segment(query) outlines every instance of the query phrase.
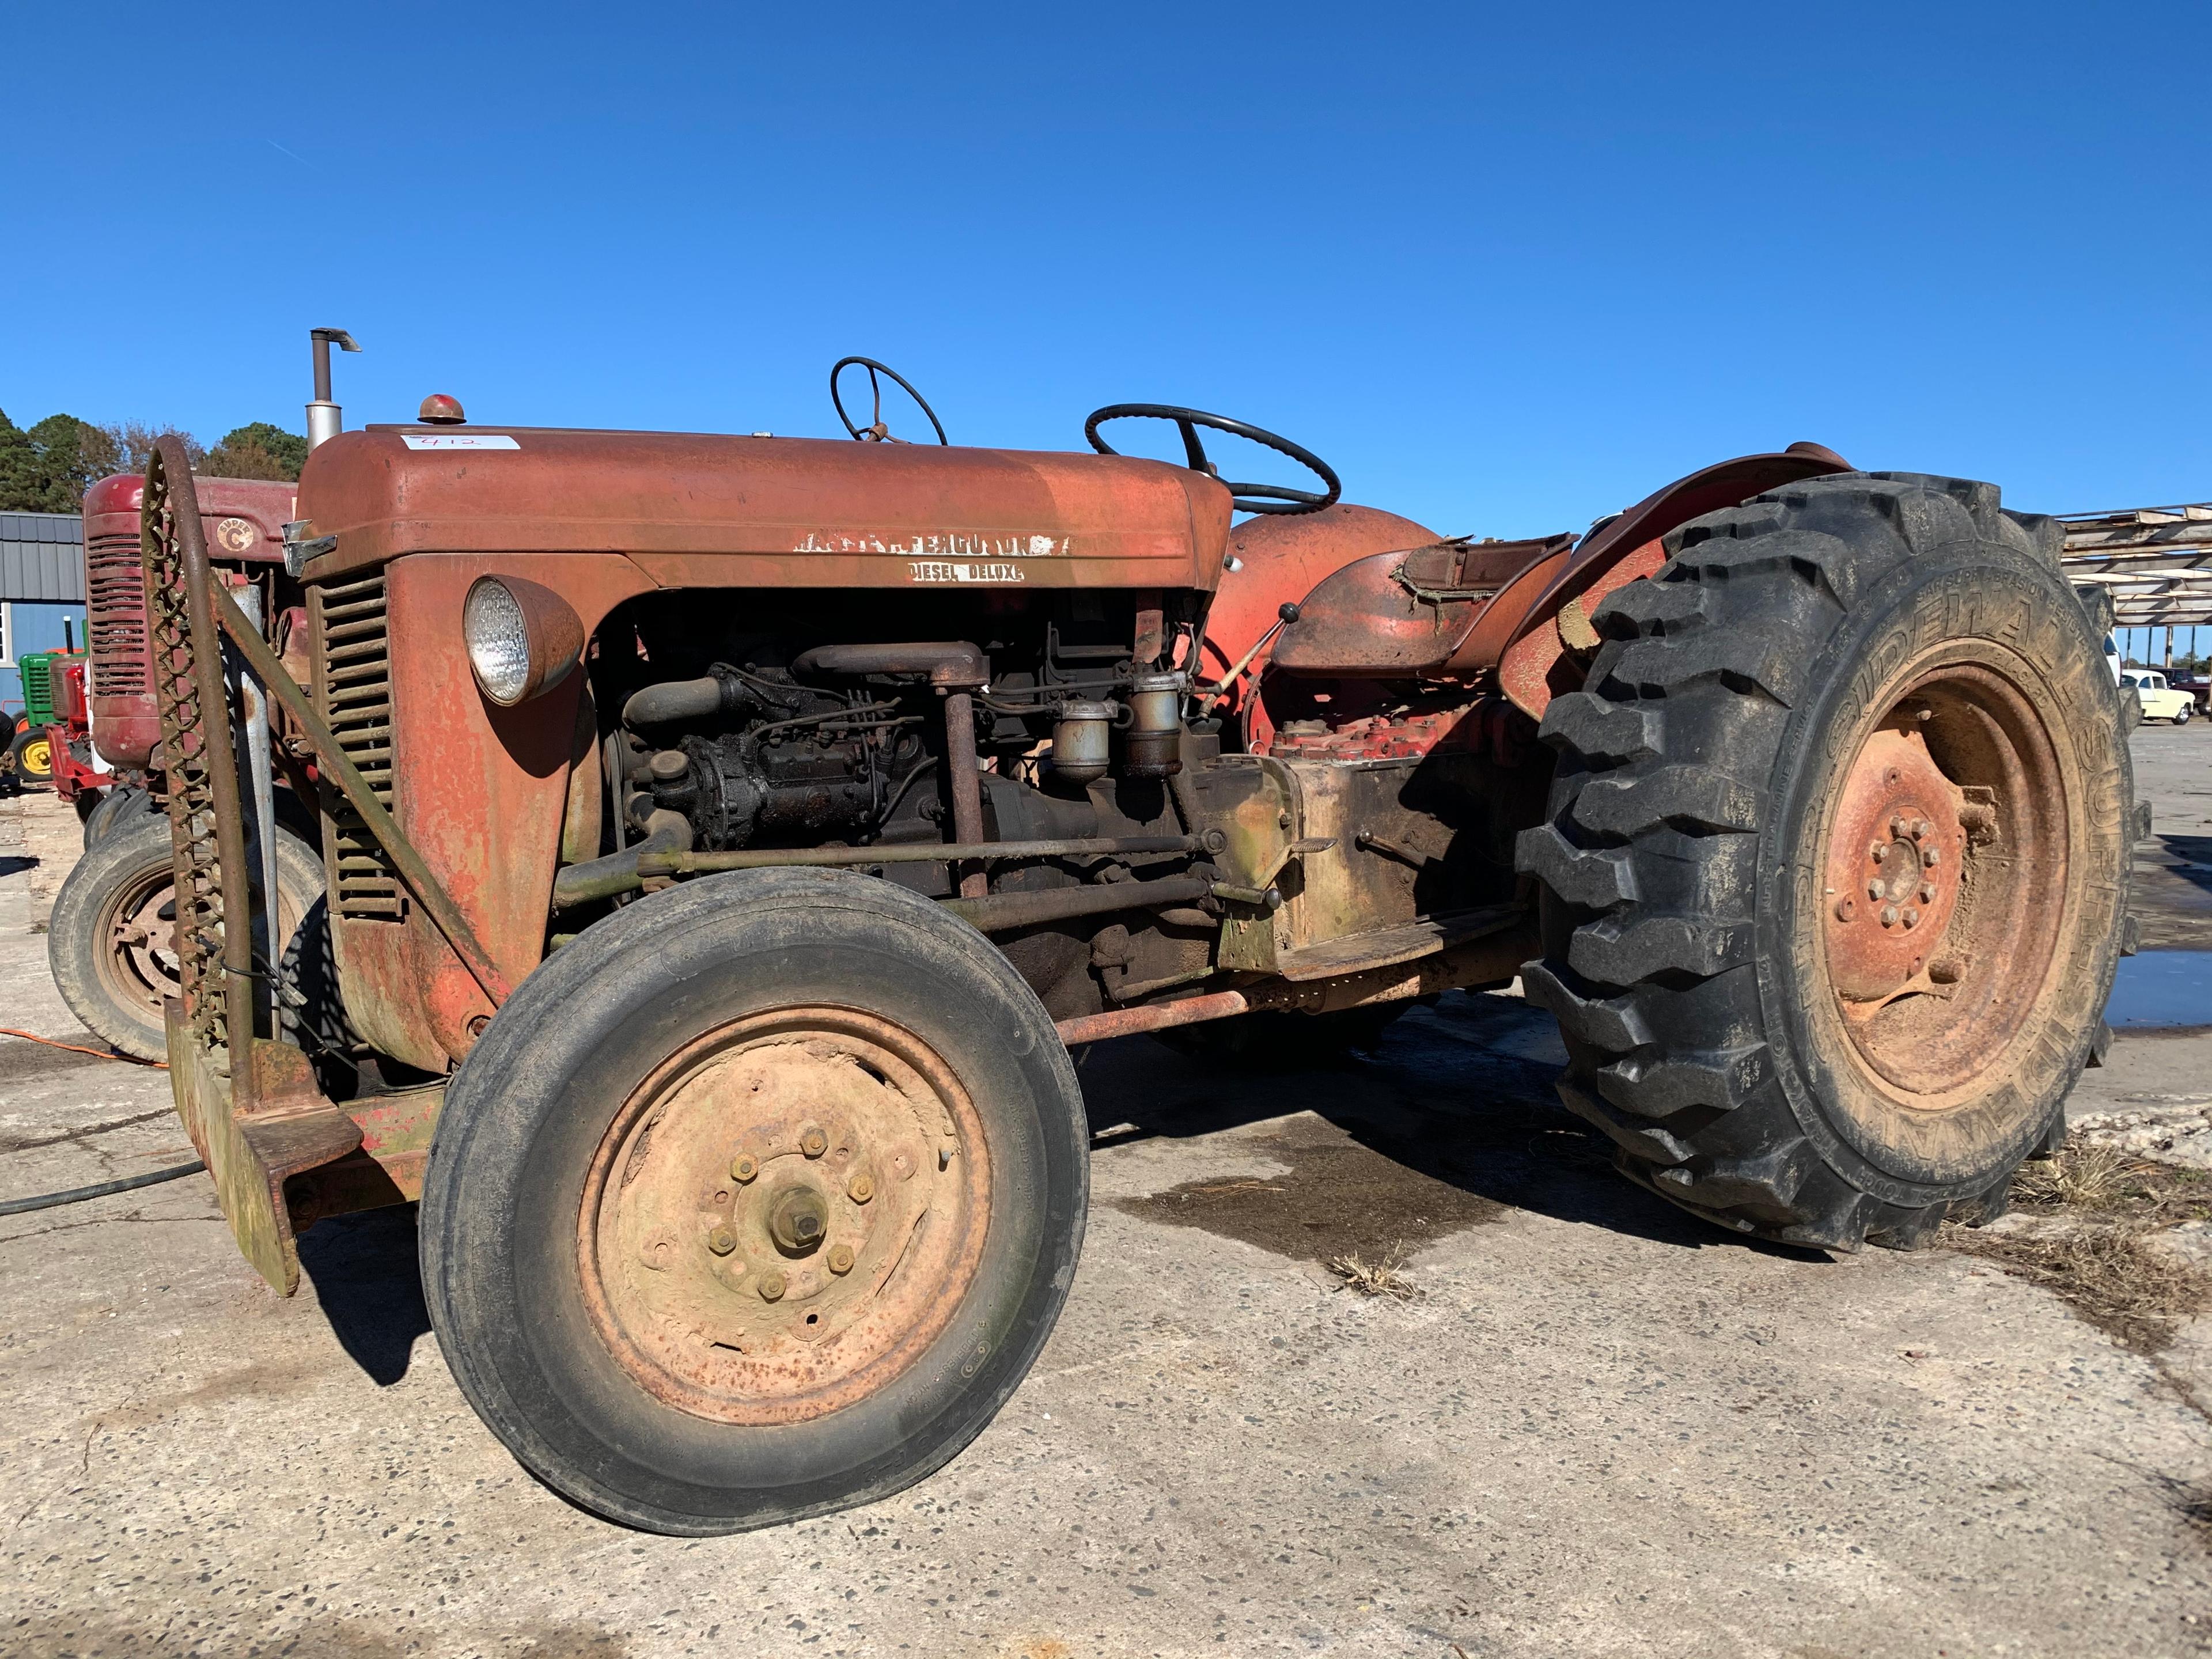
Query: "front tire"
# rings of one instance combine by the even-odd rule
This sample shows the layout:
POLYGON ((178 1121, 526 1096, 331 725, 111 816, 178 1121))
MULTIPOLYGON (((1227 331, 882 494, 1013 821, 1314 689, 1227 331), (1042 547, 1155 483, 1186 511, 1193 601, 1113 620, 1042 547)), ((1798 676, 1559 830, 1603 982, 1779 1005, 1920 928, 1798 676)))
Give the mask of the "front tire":
MULTIPOLYGON (((154 1061, 166 1058, 164 1000, 180 994, 177 961, 172 940, 174 918, 172 836, 165 816, 118 828, 82 856, 61 886, 49 926, 49 965, 63 1000, 84 1026, 125 1054, 154 1061)), ((276 952, 280 955, 302 917, 323 893, 323 863, 307 848, 280 830, 276 844, 276 952)))
POLYGON ((996 949, 926 899, 879 881, 834 871, 782 870, 714 876, 645 899, 594 927, 533 973, 494 1018, 451 1084, 427 1172, 421 1213, 425 1300, 451 1370, 480 1417, 537 1476, 578 1504, 633 1527, 707 1535, 775 1524, 888 1496, 940 1467, 981 1432, 1029 1369, 1065 1301, 1079 1254, 1087 1200, 1087 1129, 1074 1073, 1047 1012, 996 949))
POLYGON ((1954 1204, 1999 1210, 2013 1170, 2063 1135, 2063 1104, 2100 1034, 2127 910, 2131 769, 2100 644, 2057 572, 2057 526, 2002 511, 1993 486, 1911 475, 1863 473, 1808 480, 1698 520, 1668 536, 1668 564, 1607 597, 1593 616, 1606 636, 1583 690, 1553 702, 1540 730, 1561 755, 1549 823, 1522 835, 1520 860, 1543 884, 1546 957, 1523 970, 1529 993, 1559 1017, 1571 1057, 1562 1097, 1614 1139, 1619 1168, 1657 1194, 1731 1229, 1808 1247, 1917 1246, 1954 1204))
POLYGON ((16 772, 21 779, 33 782, 50 781, 52 773, 52 744, 45 728, 25 727, 13 738, 11 747, 16 772))

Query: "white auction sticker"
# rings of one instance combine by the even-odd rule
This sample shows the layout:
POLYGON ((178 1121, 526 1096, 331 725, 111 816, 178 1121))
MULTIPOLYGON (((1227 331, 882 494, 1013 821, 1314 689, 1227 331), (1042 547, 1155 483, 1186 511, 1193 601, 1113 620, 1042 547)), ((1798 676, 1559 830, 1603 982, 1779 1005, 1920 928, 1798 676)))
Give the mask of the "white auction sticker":
POLYGON ((403 434, 403 443, 412 451, 514 451, 520 448, 518 441, 510 435, 471 433, 403 434))

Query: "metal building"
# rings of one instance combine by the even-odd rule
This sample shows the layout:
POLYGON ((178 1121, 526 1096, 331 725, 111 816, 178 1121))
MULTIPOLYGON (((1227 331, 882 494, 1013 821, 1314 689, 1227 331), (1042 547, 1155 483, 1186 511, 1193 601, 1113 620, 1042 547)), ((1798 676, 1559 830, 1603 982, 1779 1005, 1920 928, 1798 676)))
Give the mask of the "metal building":
POLYGON ((69 638, 82 645, 84 638, 84 594, 81 520, 77 514, 0 512, 0 707, 20 711, 22 696, 16 663, 21 653, 61 647, 69 638))

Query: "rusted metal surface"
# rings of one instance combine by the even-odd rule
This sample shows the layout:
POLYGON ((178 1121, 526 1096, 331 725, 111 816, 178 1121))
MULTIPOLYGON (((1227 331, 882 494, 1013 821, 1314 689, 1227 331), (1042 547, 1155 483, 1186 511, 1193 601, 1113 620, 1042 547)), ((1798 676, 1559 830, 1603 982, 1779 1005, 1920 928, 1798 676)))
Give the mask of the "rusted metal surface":
POLYGON ((173 1097, 186 1130, 214 1180, 222 1209, 245 1256, 275 1289, 290 1295, 300 1273, 283 1186, 289 1176, 351 1153, 361 1143, 360 1127, 321 1098, 301 1051, 265 1038, 269 1016, 264 975, 252 957, 255 938, 266 938, 267 917, 255 915, 216 607, 230 604, 216 589, 182 443, 164 437, 149 463, 143 503, 142 554, 155 685, 169 769, 167 804, 173 841, 179 995, 164 1006, 173 1097))
MULTIPOLYGON (((1303 600, 1327 575, 1358 559, 1394 550, 1423 546, 1438 540, 1434 532, 1407 518, 1365 507, 1340 502, 1312 514, 1264 516, 1237 526, 1229 533, 1225 566, 1206 619, 1206 637, 1198 671, 1208 683, 1218 683, 1279 623, 1281 604, 1303 600)), ((1232 717, 1250 707, 1250 689, 1266 671, 1269 652, 1263 648, 1222 689, 1221 707, 1232 717)), ((1267 733, 1247 729, 1247 742, 1264 751, 1267 733)), ((1264 711, 1254 710, 1247 718, 1265 720, 1264 711)))
POLYGON ((1827 907, 1824 935, 1831 979, 1839 996, 1850 1004, 1875 1004, 1893 996, 1923 973, 1932 950, 1941 954, 1958 900, 1967 836, 1960 817, 1963 793, 1942 774, 1917 732, 1884 729, 1869 739, 1848 770, 1834 811, 1824 892, 1835 895, 1827 907))
POLYGON ((504 1000, 511 988, 461 913, 377 799, 374 791, 255 629, 227 594, 216 593, 216 601, 222 625, 255 674, 286 709, 316 755, 324 776, 343 793, 404 878, 410 890, 494 1005, 504 1000))
POLYGON ((2017 1044, 2032 1021, 2064 926, 2070 825, 2062 761, 2034 697, 2021 689, 2037 672, 2000 647, 1948 642, 1918 653, 1892 679, 1901 689, 1875 703, 1881 714, 1859 739, 1831 809, 1819 860, 1824 879, 1819 917, 1821 966, 1849 1043, 1890 1099, 1912 1114, 1935 1116, 1988 1099, 1992 1072, 2028 1062, 2017 1044))
POLYGON ((755 1426, 809 1421, 876 1394, 918 1363, 957 1310, 979 1264, 994 1202, 992 1152, 975 1105, 949 1065, 912 1031, 849 1008, 797 1006, 743 1018, 686 1044, 647 1078, 617 1111, 586 1176, 575 1231, 585 1304, 598 1335, 629 1376, 655 1398, 709 1421, 755 1426))
POLYGON ((1600 642, 1589 620, 1589 611, 1607 593, 1632 581, 1654 574, 1665 564, 1664 546, 1656 538, 1596 568, 1586 585, 1552 606, 1544 619, 1521 633, 1505 650, 1498 665, 1499 688, 1530 719, 1540 720, 1553 696, 1581 686, 1589 659, 1600 642))
MULTIPOLYGON (((513 709, 494 706, 477 690, 459 634, 467 588, 482 574, 520 574, 561 594, 591 635, 614 605, 653 585, 626 559, 578 555, 505 558, 424 555, 401 560, 384 577, 391 639, 418 647, 392 651, 388 686, 392 817, 477 938, 506 983, 517 984, 542 958, 567 794, 576 708, 585 676, 573 674, 539 697, 513 709)), ((472 1023, 492 1011, 490 1000, 430 920, 412 906, 391 919, 344 916, 334 907, 334 948, 355 1027, 377 1048, 426 1071, 443 1071, 473 1045, 472 1023)))
POLYGON ((1272 653, 1276 671, 1295 675, 1354 678, 1443 678, 1492 600, 1526 568, 1565 550, 1568 538, 1554 536, 1513 542, 1452 541, 1369 556, 1339 570, 1323 581, 1301 603, 1299 617, 1279 635, 1272 653))
MULTIPOLYGON (((971 845, 984 840, 979 762, 975 746, 972 694, 958 690, 944 696, 945 732, 948 775, 956 841, 971 845)), ((971 867, 958 873, 959 893, 964 900, 979 900, 989 892, 988 873, 971 867)))
POLYGON ((1509 696, 1532 717, 1540 718, 1559 688, 1552 684, 1552 674, 1570 642, 1559 636, 1558 618, 1564 607, 1579 597, 1586 606, 1594 604, 1607 571, 1632 556, 1649 556, 1647 550, 1668 532, 1694 519, 1803 478, 1851 471, 1840 456, 1817 444, 1798 442, 1778 453, 1751 455, 1715 464, 1668 484, 1589 534, 1557 565, 1541 590, 1500 595, 1478 637, 1471 637, 1452 665, 1460 673, 1504 662, 1519 641, 1547 630, 1559 641, 1556 647, 1547 641, 1522 653, 1500 677, 1509 696))
POLYGON ((1206 876, 1169 876, 1149 880, 1131 880, 1031 892, 1012 892, 946 901, 944 906, 983 933, 1006 932, 1063 920, 1184 904, 1220 891, 1216 884, 1206 876))
POLYGON ((313 453, 301 481, 301 500, 317 536, 336 535, 337 549, 308 565, 309 580, 324 580, 415 552, 514 554, 621 552, 660 586, 1003 586, 1213 588, 1231 517, 1228 492, 1212 478, 1166 464, 1122 458, 812 440, 526 428, 410 429, 378 427, 337 436, 313 453))
POLYGON ((1200 852, 1215 844, 1207 836, 1199 835, 1079 838, 973 843, 891 843, 871 847, 687 852, 652 855, 641 861, 642 872, 648 875, 669 875, 792 866, 865 868, 871 866, 973 860, 989 861, 1200 852))
POLYGON ((1064 1045, 1068 1047, 1235 1016, 1249 1011, 1252 1006, 1243 992, 1229 990, 1057 1021, 1056 1030, 1064 1045))
MULTIPOLYGON (((95 747, 111 766, 132 770, 147 769, 160 738, 160 717, 150 681, 147 612, 140 555, 140 520, 145 482, 141 475, 121 475, 98 481, 87 491, 82 506, 87 605, 87 644, 92 664, 89 711, 95 747)), ((208 478, 194 480, 204 539, 212 562, 252 568, 283 563, 283 524, 294 516, 296 487, 288 483, 208 478)))

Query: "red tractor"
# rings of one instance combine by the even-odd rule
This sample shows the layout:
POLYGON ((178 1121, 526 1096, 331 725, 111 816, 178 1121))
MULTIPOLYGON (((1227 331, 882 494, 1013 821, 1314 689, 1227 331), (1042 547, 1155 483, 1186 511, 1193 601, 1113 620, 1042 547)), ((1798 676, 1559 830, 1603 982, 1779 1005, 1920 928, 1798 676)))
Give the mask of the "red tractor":
POLYGON ((1705 467, 1578 536, 1476 541, 1341 502, 1333 471, 1286 439, 1194 410, 1125 404, 1090 417, 1090 455, 884 442, 416 424, 334 437, 310 459, 288 552, 305 586, 307 672, 295 678, 212 570, 192 480, 167 447, 148 473, 143 537, 176 874, 180 992, 167 1012, 175 1100, 247 1259, 282 1292, 296 1284, 295 1234, 325 1215, 419 1197, 423 1288, 451 1370, 484 1421, 538 1477, 584 1506, 638 1527, 696 1534, 763 1525, 884 1496, 955 1456, 1020 1382, 1068 1293, 1085 1228, 1088 1133, 1070 1046, 1240 1020, 1364 1037, 1414 999, 1520 981, 1566 1034, 1565 1101, 1610 1136, 1626 1176, 1728 1231, 1820 1249, 1920 1245, 1948 1213, 1999 1213, 2016 1166, 2058 1142, 2063 1097, 2108 1037, 2100 1018, 2127 927, 2132 777, 2099 640, 2057 572, 2058 527, 2003 508, 1992 485, 1853 467, 1808 444, 1705 467), (270 820, 240 761, 229 661, 283 706, 316 768, 329 893, 275 961, 253 838, 270 820), (1224 483, 1205 447, 1212 431, 1250 438, 1312 471, 1311 489, 1224 483), (1171 422, 1187 465, 1115 454, 1114 422, 1171 422))

